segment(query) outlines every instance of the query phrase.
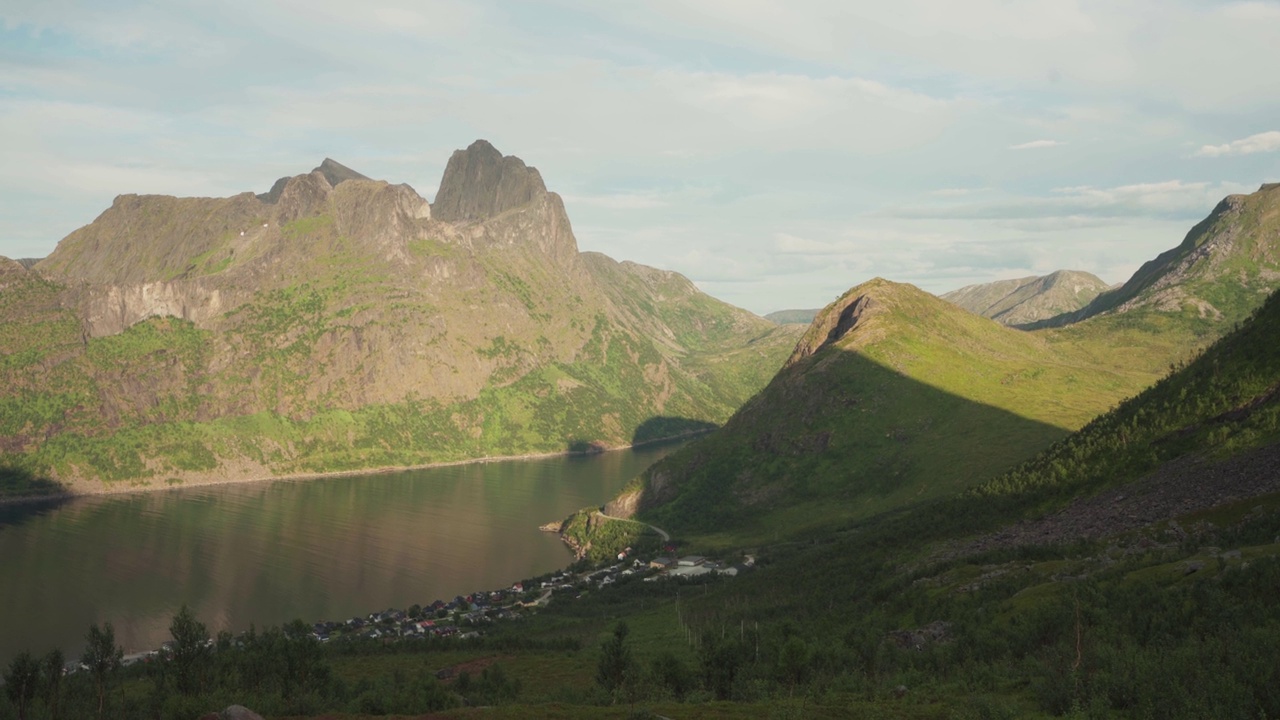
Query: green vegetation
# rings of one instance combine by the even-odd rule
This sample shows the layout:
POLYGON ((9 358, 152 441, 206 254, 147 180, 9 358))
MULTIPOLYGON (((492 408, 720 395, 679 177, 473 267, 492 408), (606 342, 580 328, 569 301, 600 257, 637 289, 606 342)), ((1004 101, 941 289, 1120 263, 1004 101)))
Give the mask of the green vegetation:
MULTIPOLYGON (((1049 467, 1064 447, 1088 446, 1086 439, 1130 432, 1129 442, 1080 454, 1069 474, 1080 482, 1013 484, 1014 472, 982 489, 909 502, 812 537, 765 542, 754 548, 755 569, 733 578, 710 576, 691 581, 644 582, 624 576, 615 585, 555 594, 549 606, 519 622, 496 626, 479 640, 314 645, 303 626, 220 643, 203 666, 209 684, 183 695, 173 661, 107 674, 106 708, 116 717, 184 717, 238 702, 270 715, 461 713, 461 702, 493 704, 495 716, 623 717, 639 716, 984 718, 997 717, 1213 717, 1247 719, 1280 716, 1280 607, 1272 591, 1280 581, 1280 494, 1246 499, 1145 527, 1045 545, 987 543, 1016 519, 1040 516, 1050 491, 1056 518, 1076 511, 1070 503, 1099 489, 1094 477, 1116 485, 1145 476, 1150 467, 1121 460, 1128 448, 1173 434, 1185 440, 1184 449, 1213 459, 1275 439, 1260 423, 1274 406, 1266 390, 1280 384, 1280 347, 1273 343, 1280 299, 1272 299, 1240 329, 1153 388, 1023 465, 1024 470, 1049 467), (297 667, 273 656, 310 658, 305 682, 287 683, 294 673, 259 669, 297 667), (1135 417, 1150 431, 1125 427, 1135 417)), ((68 712, 94 709, 94 685, 82 676, 71 676, 61 701, 68 712)), ((191 617, 172 630, 191 647, 204 645, 191 617)), ((45 706, 38 692, 29 704, 37 714, 45 706)), ((635 525, 610 521, 597 526, 611 530, 635 525)))
POLYGON ((713 545, 763 542, 784 535, 802 535, 921 500, 941 497, 984 481, 1055 442, 1096 414, 1155 380, 1161 368, 1147 368, 1151 355, 1097 362, 1092 344, 1077 344, 1055 337, 1049 341, 976 317, 910 286, 874 281, 854 289, 828 308, 801 342, 812 354, 799 353, 765 390, 742 408, 722 429, 661 462, 627 490, 642 495, 643 516, 662 527, 696 536, 713 545), (826 337, 842 312, 864 296, 872 304, 847 334, 830 343, 826 337))
POLYGON ((1092 491, 1132 480, 1174 459, 1194 453, 1224 456, 1274 440, 1280 430, 1280 356, 1275 339, 1280 335, 1280 295, 1273 295, 1244 326, 1148 389, 1089 423, 1086 427, 1021 466, 977 488, 981 495, 994 496, 1034 492, 1078 494, 1083 488, 1092 491))
POLYGON ((654 555, 661 547, 660 537, 647 524, 624 519, 614 519, 602 516, 596 508, 586 508, 571 515, 561 526, 560 535, 573 547, 577 548, 579 556, 592 565, 612 562, 624 550, 630 548, 633 555, 654 555))

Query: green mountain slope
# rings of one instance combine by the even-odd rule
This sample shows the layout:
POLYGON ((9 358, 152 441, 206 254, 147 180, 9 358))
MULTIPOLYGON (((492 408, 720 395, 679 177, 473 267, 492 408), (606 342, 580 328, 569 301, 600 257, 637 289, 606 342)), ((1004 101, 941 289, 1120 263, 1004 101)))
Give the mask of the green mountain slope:
POLYGON ((1149 310, 1183 314, 1190 320, 1231 324, 1242 320, 1268 295, 1280 286, 1280 243, 1276 239, 1280 229, 1280 183, 1263 184, 1258 191, 1249 195, 1228 195, 1206 218, 1191 229, 1181 244, 1146 263, 1121 287, 1101 294, 1082 309, 1040 322, 1037 326, 1060 326, 1100 315, 1149 310))
POLYGON ((1045 276, 1036 276, 968 286, 943 294, 941 298, 982 316, 994 319, 1006 325, 1023 325, 1081 309, 1109 288, 1105 282, 1091 274, 1079 271, 1061 270, 1045 276))
POLYGON ((990 497, 1031 494, 1072 495, 1129 482, 1185 456, 1196 455, 1208 460, 1228 457, 1280 438, 1280 297, 1274 293, 1239 330, 1222 339, 1186 366, 1089 423, 1085 427, 1024 464, 980 486, 975 492, 990 497))
POLYGON ((855 288, 820 313, 779 375, 721 430, 657 464, 610 505, 613 514, 639 513, 657 524, 720 542, 801 532, 953 492, 999 474, 1147 386, 1228 331, 1266 296, 1259 293, 1280 283, 1280 236, 1272 230, 1280 215, 1280 191, 1268 186, 1251 196, 1231 196, 1187 237, 1191 253, 1170 252, 1144 267, 1125 288, 1143 287, 1115 309, 1062 327, 1029 332, 1002 327, 907 286, 875 281, 855 288))
POLYGON ((610 506, 610 514, 639 513, 659 526, 700 534, 722 528, 764 537, 866 515, 911 501, 943 495, 986 479, 1087 422, 1097 410, 1155 380, 1155 375, 1118 364, 1097 366, 1043 339, 976 316, 909 285, 874 280, 853 289, 819 314, 778 376, 719 431, 659 463, 610 506))
POLYGON ((607 258, 580 255, 561 198, 545 190, 537 171, 479 141, 452 158, 441 184, 446 221, 409 187, 370 180, 332 161, 287 181, 269 203, 249 192, 227 199, 122 196, 93 223, 71 234, 28 275, 15 274, 20 292, 5 291, 0 333, 10 345, 0 376, 4 463, 90 490, 112 482, 145 485, 376 467, 628 444, 721 423, 778 368, 798 333, 706 297, 680 276, 630 265, 611 270, 607 258))

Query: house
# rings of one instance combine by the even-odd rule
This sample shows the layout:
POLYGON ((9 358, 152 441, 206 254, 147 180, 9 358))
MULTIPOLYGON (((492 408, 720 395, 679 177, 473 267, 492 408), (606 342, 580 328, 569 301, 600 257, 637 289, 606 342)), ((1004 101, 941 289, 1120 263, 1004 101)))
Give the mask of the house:
POLYGON ((661 569, 665 569, 671 567, 674 563, 671 557, 661 556, 653 559, 649 564, 650 568, 661 569))
POLYGON ((678 565, 681 567, 694 567, 703 565, 706 562, 706 558, 702 556, 691 555, 683 557, 678 560, 678 565))

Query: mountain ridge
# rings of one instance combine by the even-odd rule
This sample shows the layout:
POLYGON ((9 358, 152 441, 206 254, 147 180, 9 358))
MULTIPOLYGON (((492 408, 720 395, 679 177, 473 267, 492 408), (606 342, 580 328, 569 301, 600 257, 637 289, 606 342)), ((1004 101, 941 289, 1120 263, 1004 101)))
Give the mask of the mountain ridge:
POLYGON ((622 445, 721 421, 766 380, 797 334, 706 296, 676 274, 582 258, 560 196, 537 189, 536 170, 504 157, 499 167, 524 176, 505 185, 482 172, 495 150, 486 143, 455 153, 446 179, 464 219, 442 221, 412 188, 353 176, 331 183, 322 168, 287 179, 273 204, 246 193, 222 199, 121 195, 94 222, 70 234, 30 275, 27 295, 14 294, 0 318, 17 361, 0 368, 9 390, 0 397, 0 435, 8 436, 5 460, 91 488, 106 482, 179 482, 217 475, 289 475, 622 445), (681 290, 665 297, 642 281, 615 287, 617 278, 650 274, 681 290), (20 337, 42 333, 49 348, 30 349, 20 337), (697 324, 718 329, 710 341, 689 329, 697 324), (645 316, 642 307, 665 308, 663 318, 645 316))
POLYGON ((1096 297, 1110 288, 1107 283, 1093 275, 1082 271, 1061 270, 1042 276, 1035 276, 971 285, 940 295, 944 299, 977 314, 994 319, 1003 324, 1018 326, 1054 317, 1083 308, 1096 297))
POLYGON ((1127 285, 1129 301, 1119 310, 1033 331, 996 324, 920 291, 877 278, 854 287, 818 314, 777 376, 718 430, 663 460, 630 484, 609 506, 609 515, 635 515, 674 531, 750 542, 787 528, 790 534, 836 524, 972 485, 1012 467, 1163 376, 1173 366, 1226 333, 1280 284, 1280 192, 1266 188, 1249 196, 1231 196, 1188 234, 1183 244, 1143 267, 1127 285), (1204 312, 1208 303, 1224 311, 1204 312))

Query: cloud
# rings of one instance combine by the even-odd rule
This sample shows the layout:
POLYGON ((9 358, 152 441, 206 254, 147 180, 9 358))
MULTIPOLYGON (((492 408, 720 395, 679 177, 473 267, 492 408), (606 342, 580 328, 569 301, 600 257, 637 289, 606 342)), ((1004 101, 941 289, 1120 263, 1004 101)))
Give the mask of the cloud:
POLYGON ((1010 145, 1007 149, 1015 150, 1037 149, 1055 147, 1067 144, 1056 140, 1042 139, 1014 145, 1010 145))
POLYGON ((1095 227, 1099 224, 1086 219, 1144 217, 1168 219, 1191 219, 1203 216, 1226 195, 1250 191, 1250 186, 1239 183, 1184 182, 1180 179, 1161 182, 1129 184, 1106 188, 1087 186, 1055 187, 1048 196, 1012 196, 984 202, 943 205, 917 205, 885 209, 876 214, 888 217, 910 219, 1059 220, 1058 226, 1095 227))
POLYGON ((944 188, 931 191, 932 195, 947 197, 956 197, 965 196, 989 190, 991 188, 983 187, 972 188, 964 187, 959 187, 955 188, 944 188))
POLYGON ((1228 155, 1244 155, 1262 152, 1273 152, 1280 151, 1280 131, 1269 131, 1252 135, 1248 137, 1220 145, 1204 145, 1194 155, 1201 157, 1216 157, 1228 155))
POLYGON ((657 208, 666 206, 670 203, 664 198, 654 194, 638 193, 614 193, 612 194, 592 195, 562 194, 562 198, 571 212, 576 206, 591 206, 619 210, 633 210, 657 208))

